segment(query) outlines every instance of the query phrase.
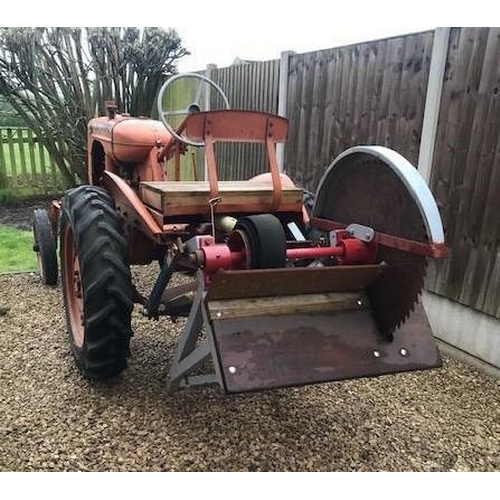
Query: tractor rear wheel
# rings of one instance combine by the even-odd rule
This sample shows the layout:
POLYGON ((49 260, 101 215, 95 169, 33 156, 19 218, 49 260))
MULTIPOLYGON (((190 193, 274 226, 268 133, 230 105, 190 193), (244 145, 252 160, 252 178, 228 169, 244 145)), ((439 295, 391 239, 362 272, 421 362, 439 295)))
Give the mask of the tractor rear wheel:
POLYGON ((63 292, 71 348, 79 368, 85 377, 100 379, 110 378, 120 373, 126 366, 131 334, 131 313, 133 306, 133 293, 130 270, 127 260, 127 242, 123 235, 121 222, 116 212, 112 198, 103 189, 93 186, 82 186, 66 192, 63 200, 60 231, 60 250, 63 292))
POLYGON ((52 229, 52 225, 47 210, 43 209, 37 209, 34 211, 33 222, 34 244, 33 248, 37 255, 38 264, 41 280, 44 285, 53 285, 57 284, 58 274, 56 247, 56 240, 52 229))

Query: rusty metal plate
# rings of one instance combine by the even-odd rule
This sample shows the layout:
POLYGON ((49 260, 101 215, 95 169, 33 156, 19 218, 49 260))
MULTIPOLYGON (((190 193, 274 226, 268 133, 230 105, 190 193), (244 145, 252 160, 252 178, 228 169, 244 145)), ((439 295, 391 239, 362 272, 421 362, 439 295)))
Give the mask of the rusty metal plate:
POLYGON ((423 308, 420 304, 405 324, 398 329, 393 342, 387 341, 377 330, 369 310, 314 314, 299 314, 213 321, 214 334, 226 391, 234 393, 355 378, 431 368, 441 366, 441 359, 423 308))
POLYGON ((351 292, 360 290, 372 282, 388 267, 383 263, 376 265, 338 266, 334 267, 300 268, 269 269, 230 271, 221 271, 213 276, 206 300, 215 300, 290 295, 313 293, 336 292, 351 292))

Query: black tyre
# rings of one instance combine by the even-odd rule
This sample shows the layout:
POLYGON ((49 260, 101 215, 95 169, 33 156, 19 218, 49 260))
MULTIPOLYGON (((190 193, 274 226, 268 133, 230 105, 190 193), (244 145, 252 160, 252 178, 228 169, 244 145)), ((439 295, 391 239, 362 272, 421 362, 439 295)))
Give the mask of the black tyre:
POLYGON ((250 268, 256 269, 275 268, 286 267, 286 236, 282 225, 279 219, 271 214, 258 214, 240 218, 235 226, 234 230, 243 232, 246 236, 249 247, 246 251, 250 253, 250 268))
POLYGON ((57 284, 58 276, 58 272, 56 248, 56 241, 48 214, 47 210, 43 209, 36 209, 34 212, 33 226, 34 238, 34 244, 33 248, 37 255, 39 271, 42 283, 46 285, 53 285, 57 284))
POLYGON ((70 342, 77 364, 84 376, 89 378, 104 379, 117 375, 127 366, 126 359, 128 355, 131 333, 131 313, 133 306, 133 293, 130 270, 127 260, 127 242, 123 234, 121 222, 115 210, 113 199, 103 189, 93 186, 81 186, 67 192, 64 196, 60 224, 60 251, 63 292, 70 342))

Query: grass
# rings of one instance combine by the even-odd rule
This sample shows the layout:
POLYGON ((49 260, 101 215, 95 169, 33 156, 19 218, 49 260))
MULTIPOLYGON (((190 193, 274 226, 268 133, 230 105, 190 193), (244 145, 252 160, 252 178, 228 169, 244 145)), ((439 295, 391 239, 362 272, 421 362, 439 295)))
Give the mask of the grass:
POLYGON ((24 128, 11 127, 12 148, 7 141, 7 128, 0 128, 0 187, 11 187, 20 197, 38 194, 43 194, 49 191, 62 189, 63 180, 58 169, 53 175, 51 167, 52 162, 47 150, 35 140, 31 145, 28 141, 28 131, 24 128), (45 166, 45 174, 41 167, 45 166))
POLYGON ((0 225, 0 273, 20 271, 32 271, 37 269, 37 261, 35 252, 32 250, 33 244, 33 236, 32 231, 20 230, 0 225))
MULTIPOLYGON (((33 142, 33 150, 31 154, 29 144, 27 141, 28 138, 26 129, 22 129, 12 128, 13 150, 12 156, 9 145, 7 142, 7 129, 0 129, 0 146, 3 150, 3 155, 0 152, 0 162, 3 158, 4 164, 3 169, 9 177, 13 174, 13 165, 18 175, 22 173, 22 159, 21 150, 23 150, 27 173, 41 173, 42 171, 40 164, 40 152, 39 150, 42 146, 37 142, 33 142), (34 162, 32 165, 31 157, 34 156, 34 162), (25 139, 21 142, 20 138, 25 139)), ((43 148, 43 158, 47 173, 50 173, 50 165, 51 161, 50 156, 47 151, 43 148)), ((2 170, 1 165, 0 170, 2 170)))

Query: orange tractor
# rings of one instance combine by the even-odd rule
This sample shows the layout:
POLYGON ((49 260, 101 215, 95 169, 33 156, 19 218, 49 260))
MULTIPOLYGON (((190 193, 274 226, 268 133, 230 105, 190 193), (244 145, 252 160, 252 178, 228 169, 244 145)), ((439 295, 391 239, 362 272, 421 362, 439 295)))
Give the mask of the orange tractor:
POLYGON ((34 231, 42 279, 47 285, 57 283, 56 239, 58 234, 63 293, 71 348, 81 373, 88 378, 110 378, 124 370, 130 351, 132 309, 137 302, 149 318, 187 316, 170 368, 168 389, 216 383, 229 393, 330 381, 437 367, 441 362, 426 316, 418 300, 423 284, 427 258, 443 258, 447 254, 439 211, 429 189, 414 167, 395 151, 375 146, 358 146, 345 151, 331 163, 320 182, 311 211, 303 206, 303 190, 280 172, 275 145, 286 140, 289 122, 283 117, 260 112, 231 110, 224 92, 212 81, 195 73, 174 76, 162 87, 158 100, 160 121, 120 115, 113 103, 108 103, 108 115, 90 120, 88 127, 88 184, 69 190, 47 210, 35 212, 34 231), (246 181, 219 181, 214 145, 221 142, 259 142, 267 152, 269 172, 246 181), (185 109, 164 110, 163 101, 174 81, 189 77, 219 96, 223 109, 205 111, 198 100, 185 109), (206 181, 180 181, 180 163, 188 148, 205 147, 206 181), (131 279, 130 265, 147 264, 160 261, 159 274, 149 296, 140 295, 131 279), (176 271, 192 278, 172 286, 172 277, 176 271), (173 161, 175 174, 168 179, 166 165, 173 161), (171 117, 185 117, 174 129, 171 117))

